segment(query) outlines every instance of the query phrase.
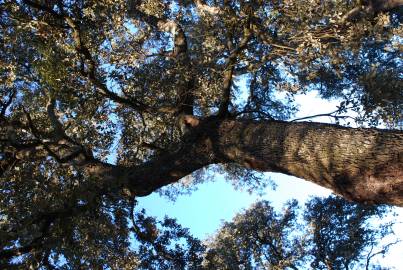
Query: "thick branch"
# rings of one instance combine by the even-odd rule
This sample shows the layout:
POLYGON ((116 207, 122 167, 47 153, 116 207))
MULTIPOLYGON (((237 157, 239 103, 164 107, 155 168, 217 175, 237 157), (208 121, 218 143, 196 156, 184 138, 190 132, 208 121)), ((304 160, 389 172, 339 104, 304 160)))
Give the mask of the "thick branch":
POLYGON ((347 128, 335 125, 306 122, 294 123, 271 121, 229 120, 219 121, 215 118, 201 122, 188 137, 184 146, 179 150, 134 168, 118 168, 101 164, 95 164, 87 168, 88 173, 104 178, 106 174, 112 183, 119 179, 119 185, 129 187, 136 196, 145 196, 161 187, 175 182, 198 169, 213 163, 236 163, 255 170, 271 172, 278 172, 302 178, 331 189, 349 199, 360 202, 373 203, 385 203, 403 206, 403 132, 374 129, 359 129, 347 128))
POLYGON ((354 20, 362 16, 363 15, 374 15, 382 12, 386 12, 399 7, 403 5, 403 0, 369 0, 367 1, 362 1, 366 3, 363 5, 358 6, 352 9, 343 16, 342 21, 343 23, 346 22, 354 20))
POLYGON ((278 172, 306 179, 336 192, 351 200, 370 203, 386 203, 398 205, 403 205, 403 132, 374 129, 354 129, 333 125, 314 123, 295 123, 262 121, 258 122, 244 121, 225 121, 220 126, 216 149, 219 149, 219 157, 224 162, 234 162, 256 170, 278 172))
POLYGON ((188 51, 187 39, 184 31, 182 27, 177 23, 175 27, 174 40, 174 45, 173 52, 172 56, 176 59, 177 63, 186 70, 181 79, 178 86, 177 95, 177 114, 193 115, 194 97, 195 80, 193 74, 191 74, 192 66, 188 51))
POLYGON ((208 134, 214 132, 215 126, 215 121, 205 121, 189 132, 178 150, 161 156, 144 164, 130 168, 115 166, 97 162, 88 164, 85 169, 89 175, 92 175, 103 179, 104 184, 109 190, 123 188, 121 187, 129 188, 134 196, 145 196, 162 187, 176 182, 195 171, 215 162, 211 140, 208 134))

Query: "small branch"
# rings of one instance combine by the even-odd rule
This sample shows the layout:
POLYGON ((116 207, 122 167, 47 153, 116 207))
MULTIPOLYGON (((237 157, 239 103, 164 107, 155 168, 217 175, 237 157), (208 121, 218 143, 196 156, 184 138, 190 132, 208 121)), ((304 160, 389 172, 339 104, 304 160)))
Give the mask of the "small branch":
POLYGON ((250 31, 248 24, 244 31, 244 35, 238 46, 232 51, 226 60, 225 65, 223 87, 223 92, 220 105, 219 106, 218 116, 222 117, 227 115, 229 113, 230 97, 231 93, 232 81, 236 60, 241 51, 245 49, 248 43, 252 36, 252 32, 250 31))
POLYGON ((97 79, 96 74, 96 63, 91 54, 88 48, 82 43, 80 28, 77 24, 72 18, 66 16, 65 19, 67 23, 73 31, 73 37, 76 44, 76 51, 81 55, 90 63, 89 66, 88 71, 84 71, 84 66, 82 66, 81 73, 85 76, 99 89, 101 94, 106 97, 118 103, 127 105, 137 110, 143 111, 147 111, 148 109, 146 105, 136 102, 135 102, 130 99, 124 98, 113 92, 109 90, 107 86, 101 80, 97 79))
POLYGON ((54 98, 49 98, 47 105, 47 113, 52 125, 53 129, 54 137, 57 138, 67 138, 71 140, 65 133, 62 123, 61 123, 56 115, 55 111, 56 99, 54 98))
MULTIPOLYGON (((76 51, 82 60, 81 61, 81 74, 90 80, 98 90, 101 95, 120 104, 126 105, 140 112, 155 113, 176 113, 181 110, 185 110, 187 114, 193 114, 193 102, 194 102, 193 91, 188 91, 188 89, 177 94, 183 102, 179 104, 186 104, 177 109, 171 106, 151 107, 142 102, 123 97, 109 90, 107 86, 103 81, 107 81, 104 79, 98 79, 96 74, 97 64, 92 55, 89 49, 83 42, 80 26, 74 19, 64 14, 55 11, 49 7, 34 2, 29 0, 23 0, 24 3, 34 8, 47 12, 56 17, 64 20, 70 29, 71 29, 76 51), (85 69, 84 61, 88 63, 88 68, 85 69), (185 92, 188 94, 183 95, 185 92)), ((153 27, 158 29, 161 31, 170 31, 174 34, 175 42, 174 46, 173 57, 179 56, 187 52, 186 38, 183 30, 180 25, 173 21, 164 19, 151 15, 149 15, 137 9, 136 6, 140 1, 133 1, 132 6, 130 10, 133 14, 153 27)), ((193 83, 188 82, 184 87, 192 87, 193 83)), ((190 61, 186 60, 185 62, 190 64, 190 61)))
POLYGON ((281 41, 275 39, 269 35, 268 35, 267 31, 258 20, 259 19, 255 18, 254 22, 254 26, 258 29, 254 29, 255 34, 260 38, 263 43, 267 45, 272 47, 271 50, 270 55, 284 56, 286 54, 296 54, 297 50, 294 47, 288 46, 284 44, 280 44, 281 41))
MULTIPOLYGON (((178 61, 182 61, 183 65, 187 65, 186 70, 192 70, 190 59, 188 55, 187 40, 185 33, 181 25, 174 21, 164 18, 160 18, 156 16, 144 13, 136 7, 142 2, 133 0, 129 8, 133 16, 145 22, 158 31, 171 32, 173 37, 174 48, 170 56, 178 61)), ((178 114, 188 114, 193 115, 194 91, 194 80, 193 76, 189 76, 192 78, 188 79, 178 87, 177 95, 178 97, 177 107, 174 111, 170 107, 168 111, 178 114)), ((166 107, 163 107, 157 111, 163 112, 167 112, 166 107)), ((155 109, 151 109, 151 111, 155 111, 155 109)))
MULTIPOLYGON (((132 15, 145 22, 158 31, 171 32, 173 36, 173 41, 174 45, 173 50, 170 56, 183 65, 186 66, 186 70, 190 71, 192 68, 190 59, 188 55, 188 47, 186 35, 181 25, 173 20, 158 17, 153 15, 147 14, 137 8, 141 1, 132 1, 130 8, 132 15)), ((190 76, 191 79, 185 78, 185 81, 180 83, 177 92, 177 109, 173 112, 177 115, 182 114, 193 115, 194 93, 194 89, 195 85, 193 76, 190 76)))
POLYGON ((175 260, 175 258, 169 254, 163 245, 157 241, 156 241, 159 235, 158 230, 154 224, 150 223, 146 224, 146 228, 143 232, 138 225, 137 226, 134 214, 134 209, 137 204, 137 202, 134 197, 132 197, 129 202, 130 206, 130 221, 132 222, 132 226, 131 230, 141 242, 146 242, 153 246, 153 247, 158 253, 164 257, 169 260, 175 260))
POLYGON ((291 51, 296 52, 297 50, 291 47, 283 45, 281 45, 273 43, 268 43, 268 45, 281 49, 287 50, 291 51))
POLYGON ((165 150, 154 143, 150 143, 144 142, 141 144, 144 148, 145 147, 149 149, 154 150, 162 151, 165 150))
POLYGON ((374 246, 372 244, 371 249, 367 256, 366 261, 366 265, 365 269, 368 270, 369 270, 369 267, 371 259, 376 256, 380 254, 384 254, 388 251, 390 247, 402 241, 398 239, 399 240, 397 240, 393 242, 389 243, 382 247, 382 250, 379 251, 372 254, 371 254, 373 250, 374 246))
POLYGON ((359 6, 355 7, 349 11, 342 17, 341 21, 343 24, 349 21, 351 21, 360 16, 359 15, 361 12, 362 14, 363 8, 360 4, 359 6))
POLYGON ((135 223, 134 212, 135 207, 137 204, 137 202, 134 196, 129 199, 130 208, 129 212, 130 210, 130 219, 132 223, 132 224, 134 228, 136 221, 135 223))
POLYGON ((2 153, 2 159, 0 159, 0 177, 4 177, 3 176, 7 171, 12 169, 13 168, 14 168, 18 161, 18 160, 13 153, 9 153, 5 152, 7 153, 2 153))
POLYGON ((351 116, 345 115, 333 115, 336 113, 340 111, 340 109, 338 109, 330 113, 326 113, 313 115, 299 118, 294 119, 289 121, 290 122, 296 122, 298 121, 310 119, 320 117, 331 117, 337 119, 343 119, 350 118, 354 120, 355 120, 355 118, 351 116))
POLYGON ((227 115, 230 102, 230 96, 232 83, 232 79, 234 70, 234 65, 230 65, 232 66, 228 69, 224 71, 223 91, 222 99, 220 104, 219 109, 218 115, 223 116, 227 115))
MULTIPOLYGON (((64 155, 66 156, 61 157, 52 150, 51 149, 48 144, 44 144, 44 147, 47 152, 59 163, 61 164, 70 162, 79 157, 81 155, 79 154, 84 154, 86 160, 87 159, 89 158, 83 153, 85 153, 81 147, 78 147, 70 152, 71 153, 64 155)), ((81 161, 77 163, 83 163, 83 161, 81 161)))
POLYGON ((270 120, 276 120, 274 117, 269 114, 261 111, 259 110, 243 110, 245 111, 237 112, 238 113, 234 114, 235 118, 237 116, 239 116, 243 114, 249 114, 254 113, 262 115, 265 119, 270 120))
POLYGON ((129 7, 128 5, 129 15, 130 15, 139 19, 140 19, 145 22, 151 26, 160 30, 165 30, 164 28, 165 24, 169 23, 169 21, 149 14, 147 14, 137 8, 137 7, 141 5, 141 1, 137 0, 132 0, 130 1, 129 2, 129 7))
POLYGON ((25 107, 23 110, 28 122, 28 126, 32 133, 33 133, 34 137, 40 141, 40 136, 39 131, 38 131, 33 123, 32 119, 28 111, 25 110, 25 107))
MULTIPOLYGON (((63 128, 61 127, 62 134, 55 134, 57 135, 51 138, 56 142, 46 142, 41 138, 41 134, 36 128, 29 113, 25 109, 24 112, 27 117, 28 125, 34 137, 38 140, 39 144, 43 146, 43 149, 59 163, 67 163, 72 161, 77 158, 82 154, 84 160, 79 160, 78 163, 82 163, 86 161, 93 160, 92 154, 90 156, 83 146, 75 142, 65 134, 63 128), (69 150, 70 150, 68 154, 62 156, 51 149, 52 145, 56 147, 61 146, 57 143, 63 138, 58 137, 60 135, 71 143, 76 143, 72 146, 68 146, 69 150)), ((57 117, 54 114, 53 117, 57 117)), ((60 126, 62 124, 59 122, 60 126)), ((51 115, 55 113, 53 112, 51 115)))
POLYGON ((46 251, 43 255, 42 262, 41 262, 43 266, 45 266, 47 270, 54 270, 58 269, 54 266, 52 264, 50 261, 49 256, 50 258, 50 250, 46 251))

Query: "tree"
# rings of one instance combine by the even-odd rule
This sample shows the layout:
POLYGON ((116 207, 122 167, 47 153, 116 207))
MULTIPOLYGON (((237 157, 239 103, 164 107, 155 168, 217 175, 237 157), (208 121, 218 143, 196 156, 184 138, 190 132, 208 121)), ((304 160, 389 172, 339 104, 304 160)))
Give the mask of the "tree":
POLYGON ((313 259, 311 266, 317 269, 352 269, 357 266, 360 269, 369 269, 372 258, 377 255, 384 254, 388 251, 389 247, 397 242, 388 243, 375 252, 374 249, 379 242, 387 235, 393 233, 391 230, 393 223, 384 222, 378 225, 371 224, 371 219, 377 219, 382 220, 390 210, 384 206, 380 206, 376 207, 348 202, 339 197, 333 196, 326 198, 312 198, 306 205, 306 211, 304 214, 305 222, 309 224, 310 230, 309 235, 311 246, 307 252, 313 259))
POLYGON ((401 31, 400 16, 402 1, 330 1, 319 5, 314 1, 166 1, 106 0, 101 1, 17 0, 0 2, 1 49, 0 158, 0 207, 3 261, 30 259, 39 262, 76 243, 94 239, 92 248, 117 244, 116 252, 125 253, 128 243, 109 241, 107 236, 127 240, 130 202, 192 174, 195 184, 209 174, 201 170, 212 164, 222 164, 220 168, 251 187, 265 182, 251 171, 272 171, 297 176, 331 189, 349 199, 374 204, 385 203, 403 206, 403 132, 393 129, 402 119, 403 103, 398 44, 396 37, 401 31), (338 98, 341 102, 337 111, 327 114, 337 120, 350 118, 347 110, 355 110, 355 123, 375 126, 381 122, 391 129, 360 128, 291 120, 296 110, 293 96, 317 89, 323 98, 338 98), (93 235, 89 227, 92 223, 99 228, 93 235), (105 229, 116 228, 111 236, 105 229))
POLYGON ((302 231, 302 227, 298 223, 298 206, 296 201, 291 202, 285 206, 282 213, 278 213, 271 207, 269 202, 265 201, 260 201, 244 212, 236 215, 232 221, 224 223, 223 225, 207 244, 208 248, 205 257, 204 267, 207 269, 298 269, 306 255, 305 249, 307 244, 303 235, 298 234, 292 235, 296 231, 302 231))
POLYGON ((308 202, 302 212, 295 201, 286 204, 280 213, 276 212, 267 201, 258 202, 244 212, 240 213, 230 222, 226 222, 210 240, 207 244, 207 249, 203 265, 207 269, 344 269, 375 269, 380 266, 374 265, 371 261, 376 255, 385 254, 396 241, 377 247, 381 239, 394 232, 391 229, 394 222, 381 222, 375 225, 369 220, 383 218, 391 211, 390 207, 380 206, 371 206, 349 202, 339 197, 332 195, 326 198, 313 197, 308 202), (300 224, 301 212, 304 217, 304 222, 300 224))

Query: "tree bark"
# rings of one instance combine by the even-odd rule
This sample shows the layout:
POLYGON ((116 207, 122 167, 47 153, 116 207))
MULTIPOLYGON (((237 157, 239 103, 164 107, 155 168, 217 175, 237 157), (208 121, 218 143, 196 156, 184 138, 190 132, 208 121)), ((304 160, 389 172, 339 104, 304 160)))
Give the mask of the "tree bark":
POLYGON ((342 21, 345 22, 354 20, 365 15, 365 14, 373 16, 377 14, 382 12, 386 12, 403 6, 403 0, 368 0, 364 1, 361 1, 362 3, 351 10, 344 15, 342 21))
POLYGON ((401 0, 369 0, 368 3, 370 7, 373 11, 374 13, 385 12, 395 8, 399 7, 403 5, 403 1, 401 0))
POLYGON ((302 178, 328 188, 350 200, 368 203, 385 203, 403 206, 403 132, 377 129, 359 129, 347 128, 335 125, 305 122, 301 123, 273 122, 227 121, 221 125, 218 141, 218 146, 221 155, 229 161, 233 161, 256 170, 278 172, 302 178))
POLYGON ((403 131, 375 129, 356 129, 327 124, 307 122, 296 123, 272 121, 228 120, 211 119, 202 121, 186 138, 180 149, 134 168, 124 168, 102 164, 91 164, 87 169, 89 173, 101 177, 109 176, 109 180, 128 188, 137 196, 145 196, 163 186, 176 182, 183 177, 205 166, 215 163, 236 163, 255 170, 267 172, 277 172, 302 178, 332 190, 350 200, 371 204, 386 203, 403 207, 403 131))

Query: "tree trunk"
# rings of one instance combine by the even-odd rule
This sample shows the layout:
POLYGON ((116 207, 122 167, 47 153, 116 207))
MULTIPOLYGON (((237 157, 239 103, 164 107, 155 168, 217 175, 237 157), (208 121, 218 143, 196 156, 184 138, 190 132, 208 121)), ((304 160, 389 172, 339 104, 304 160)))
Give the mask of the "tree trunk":
POLYGON ((395 8, 399 7, 403 5, 403 1, 401 0, 372 0, 370 1, 369 2, 369 6, 370 6, 374 13, 385 12, 395 8))
POLYGON ((221 125, 217 144, 221 155, 228 161, 236 162, 250 168, 262 171, 280 172, 305 179, 330 189, 348 199, 359 202, 374 203, 385 203, 403 206, 403 132, 374 129, 354 129, 333 125, 307 122, 299 123, 274 122, 227 121, 221 125))
POLYGON ((366 1, 362 1, 359 5, 352 9, 344 15, 342 21, 345 22, 354 20, 366 15, 370 15, 372 17, 382 12, 386 12, 403 6, 403 0, 368 0, 366 1))
POLYGON ((214 119, 202 121, 186 138, 183 146, 178 150, 134 168, 119 168, 102 164, 94 164, 89 167, 88 172, 101 177, 108 175, 111 180, 119 179, 120 186, 127 186, 136 196, 145 196, 159 188, 174 182, 198 169, 213 163, 236 163, 251 169, 267 172, 279 172, 305 179, 332 190, 350 200, 372 204, 384 203, 403 206, 403 132, 377 129, 356 129, 327 124, 307 122, 294 123, 273 121, 260 121, 224 120, 214 119))

